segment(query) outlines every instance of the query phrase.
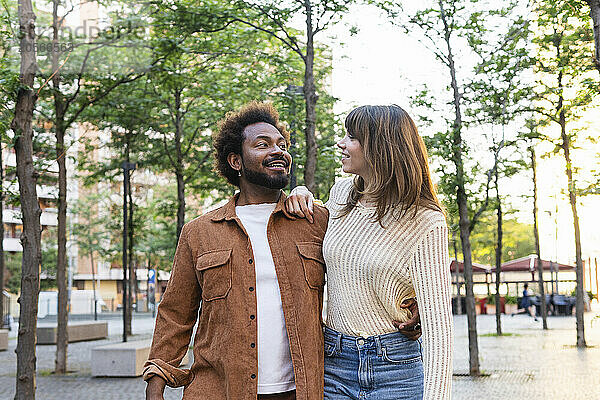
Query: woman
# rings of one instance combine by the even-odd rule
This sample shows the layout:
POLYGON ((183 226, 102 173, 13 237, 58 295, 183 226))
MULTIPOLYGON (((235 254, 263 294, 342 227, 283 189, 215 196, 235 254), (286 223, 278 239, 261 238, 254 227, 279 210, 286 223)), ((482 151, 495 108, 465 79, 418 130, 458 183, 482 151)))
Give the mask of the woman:
MULTIPOLYGON (((450 307, 450 279, 446 222, 430 177, 426 149, 413 121, 401 107, 393 106, 363 106, 352 110, 345 120, 347 134, 337 145, 341 149, 343 171, 356 176, 335 182, 326 205, 331 215, 323 244, 323 253, 327 268, 328 290, 327 315, 325 331, 325 399, 375 399, 379 400, 418 399, 450 399, 452 368, 452 319, 450 307), (416 297, 421 317, 423 352, 420 341, 411 341, 395 328, 393 321, 407 322, 411 314, 401 303, 416 297)), ((288 211, 301 216, 311 211, 304 206, 312 202, 312 195, 301 186, 292 193, 286 204, 288 211)))

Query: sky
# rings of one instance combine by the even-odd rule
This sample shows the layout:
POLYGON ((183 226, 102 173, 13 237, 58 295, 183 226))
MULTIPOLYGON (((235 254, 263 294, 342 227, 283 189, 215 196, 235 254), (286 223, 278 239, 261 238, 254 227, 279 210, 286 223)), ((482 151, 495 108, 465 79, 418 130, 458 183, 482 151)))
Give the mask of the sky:
MULTIPOLYGON (((441 98, 449 98, 446 90, 448 72, 418 40, 417 32, 406 34, 399 28, 392 25, 381 12, 371 7, 362 6, 353 8, 343 21, 327 31, 327 37, 324 41, 331 46, 333 54, 333 70, 331 80, 331 94, 340 99, 335 110, 343 115, 357 105, 368 104, 398 104, 411 113, 409 98, 423 83, 427 84, 434 96, 441 98), (358 33, 350 35, 349 26, 358 26, 358 33)), ((538 170, 539 226, 542 258, 574 264, 575 254, 573 222, 571 209, 565 191, 567 184, 564 159, 562 152, 557 155, 538 159, 538 170)), ((600 232, 597 228, 600 222, 600 195, 581 198, 578 204, 584 259, 596 257, 600 258, 600 232)), ((531 174, 527 172, 505 183, 513 207, 517 209, 516 218, 523 223, 532 223, 532 201, 518 196, 532 191, 531 174)), ((588 142, 579 143, 583 147, 573 152, 574 164, 584 176, 590 169, 599 167, 600 144, 588 142)), ((577 124, 589 136, 600 137, 600 109, 589 110, 577 124)), ((552 152, 552 146, 547 143, 537 146, 538 155, 552 152)), ((419 127, 421 134, 428 135, 437 126, 429 127, 419 127)), ((559 135, 555 129, 548 129, 544 134, 559 135)), ((417 3, 405 2, 409 11, 417 3)), ((470 58, 467 63, 475 61, 470 58)))

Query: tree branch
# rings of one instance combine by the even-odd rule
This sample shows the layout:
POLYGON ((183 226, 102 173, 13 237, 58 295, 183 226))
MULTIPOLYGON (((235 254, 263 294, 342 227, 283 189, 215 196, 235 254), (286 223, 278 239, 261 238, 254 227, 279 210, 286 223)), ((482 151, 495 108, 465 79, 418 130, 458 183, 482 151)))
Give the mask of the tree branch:
POLYGON ((272 31, 259 26, 251 22, 244 20, 240 18, 235 18, 236 21, 246 25, 250 26, 255 29, 266 33, 279 40, 292 50, 298 54, 304 62, 306 59, 306 57, 298 45, 295 39, 293 38, 284 30, 284 34, 286 35, 287 39, 282 37, 278 35, 272 31))
POLYGON ((487 209, 489 202, 489 195, 491 179, 495 172, 498 167, 499 159, 499 152, 504 146, 505 143, 503 139, 498 146, 495 152, 494 157, 494 164, 492 168, 487 171, 487 177, 485 201, 475 213, 470 221, 469 232, 472 232, 479 218, 483 212, 487 209))

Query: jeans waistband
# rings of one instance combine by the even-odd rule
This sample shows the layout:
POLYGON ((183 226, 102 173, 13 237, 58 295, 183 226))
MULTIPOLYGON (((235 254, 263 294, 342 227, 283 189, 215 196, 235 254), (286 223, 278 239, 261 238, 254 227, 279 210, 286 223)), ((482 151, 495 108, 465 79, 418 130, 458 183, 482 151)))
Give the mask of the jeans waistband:
POLYGON ((375 348, 379 355, 386 346, 397 345, 404 342, 413 343, 419 347, 419 343, 408 338, 403 334, 399 332, 393 332, 391 333, 366 337, 360 337, 343 334, 326 326, 324 328, 324 338, 325 342, 335 346, 335 347, 339 352, 343 347, 356 349, 365 348, 375 348))

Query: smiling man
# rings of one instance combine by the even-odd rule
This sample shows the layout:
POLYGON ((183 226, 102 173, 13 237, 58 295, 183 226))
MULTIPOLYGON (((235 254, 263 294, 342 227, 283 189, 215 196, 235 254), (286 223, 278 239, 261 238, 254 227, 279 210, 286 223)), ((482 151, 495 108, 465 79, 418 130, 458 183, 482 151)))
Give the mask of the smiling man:
POLYGON ((185 386, 183 398, 197 400, 221 400, 292 399, 317 400, 323 398, 323 365, 324 349, 321 319, 324 273, 322 243, 328 220, 326 208, 315 206, 312 224, 306 219, 296 219, 286 212, 284 205, 286 197, 282 189, 288 185, 291 157, 288 152, 289 134, 278 119, 278 114, 271 105, 255 102, 225 117, 214 140, 216 167, 219 173, 240 190, 226 205, 195 219, 184 226, 177 247, 170 281, 158 311, 151 352, 144 371, 144 378, 147 382, 146 399, 162 399, 165 385, 174 387, 185 386), (194 362, 189 370, 177 368, 188 348, 193 328, 198 319, 198 326, 194 341, 194 362))

